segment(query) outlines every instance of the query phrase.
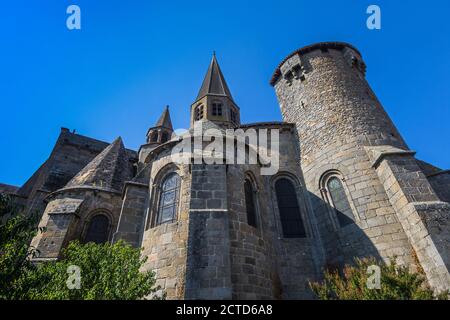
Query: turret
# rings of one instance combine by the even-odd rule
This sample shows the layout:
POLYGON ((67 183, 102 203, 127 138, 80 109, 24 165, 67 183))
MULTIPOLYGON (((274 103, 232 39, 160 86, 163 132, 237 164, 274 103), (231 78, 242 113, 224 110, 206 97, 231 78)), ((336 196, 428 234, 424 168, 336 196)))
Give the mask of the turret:
POLYGON ((157 122, 154 127, 149 128, 147 132, 147 144, 155 145, 164 143, 170 140, 172 135, 173 131, 169 110, 169 106, 166 106, 165 109, 157 122))
POLYGON ((234 101, 230 91, 217 61, 215 53, 212 58, 199 92, 195 101, 191 106, 191 126, 197 121, 204 120, 208 120, 220 125, 228 127, 233 127, 240 124, 240 113, 239 108, 234 101))
POLYGON ((160 145, 168 141, 172 138, 173 130, 169 109, 169 106, 166 106, 163 112, 158 120, 154 126, 148 129, 146 136, 146 143, 142 145, 139 150, 139 162, 144 163, 145 159, 149 153, 151 151, 160 145))
POLYGON ((338 265, 351 261, 353 257, 372 256, 388 259, 394 247, 402 255, 398 260, 411 263, 410 253, 412 248, 404 241, 405 235, 383 186, 366 151, 366 146, 388 146, 401 150, 407 150, 407 146, 365 79, 365 65, 358 50, 349 44, 337 42, 328 42, 311 45, 295 51, 284 59, 274 73, 271 83, 275 88, 284 121, 295 123, 299 140, 299 160, 313 205, 313 209, 325 247, 327 264, 338 265), (390 236, 377 238, 379 231, 390 236))

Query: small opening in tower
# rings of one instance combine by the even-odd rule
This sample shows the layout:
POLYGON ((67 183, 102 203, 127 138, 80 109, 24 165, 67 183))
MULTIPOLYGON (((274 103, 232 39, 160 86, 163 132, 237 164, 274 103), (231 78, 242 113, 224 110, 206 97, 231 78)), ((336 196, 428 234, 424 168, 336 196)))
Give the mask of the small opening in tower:
POLYGON ((220 103, 213 103, 212 106, 212 115, 215 116, 222 116, 222 104, 220 103))
POLYGON ((236 123, 237 123, 237 115, 235 111, 234 110, 230 110, 230 114, 231 122, 236 123))
POLYGON ((329 52, 328 48, 320 48, 321 52, 324 53, 328 53, 329 52))
POLYGON ((161 142, 163 143, 168 141, 168 134, 167 132, 163 132, 162 135, 161 142))
POLYGON ((152 133, 150 137, 150 142, 157 142, 158 138, 158 131, 157 133, 156 131, 152 133))
POLYGON ((203 109, 203 105, 199 105, 195 108, 194 113, 194 117, 195 121, 201 120, 202 119, 204 114, 203 109))

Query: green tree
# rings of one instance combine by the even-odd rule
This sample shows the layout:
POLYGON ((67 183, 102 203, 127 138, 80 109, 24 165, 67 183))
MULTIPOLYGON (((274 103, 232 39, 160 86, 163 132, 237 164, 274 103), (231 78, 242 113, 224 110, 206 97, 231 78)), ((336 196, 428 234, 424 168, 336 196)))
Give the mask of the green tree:
POLYGON ((438 295, 434 295, 433 291, 429 288, 424 275, 420 273, 411 272, 406 266, 399 266, 394 257, 389 264, 381 264, 374 258, 367 258, 363 259, 355 259, 355 266, 346 265, 342 272, 326 270, 324 276, 323 282, 314 282, 310 283, 310 287, 320 300, 418 300, 447 299, 449 293, 443 293, 438 295), (366 284, 372 273, 368 272, 368 267, 375 265, 380 267, 380 289, 371 288, 366 284))
POLYGON ((19 206, 15 205, 11 198, 8 195, 0 194, 0 221, 5 221, 0 224, 0 299, 12 299, 16 290, 17 282, 25 271, 33 269, 33 266, 26 257, 34 252, 30 246, 30 242, 35 233, 36 225, 38 219, 36 215, 26 216, 22 211, 19 206))
POLYGON ((156 292, 154 275, 153 271, 139 272, 145 260, 140 255, 140 251, 121 241, 114 244, 107 243, 103 244, 88 243, 83 245, 76 241, 70 243, 62 252, 62 258, 56 261, 41 263, 35 270, 27 271, 19 281, 20 286, 26 288, 19 298, 30 299, 58 299, 91 300, 142 299, 156 292), (77 281, 77 274, 71 272, 70 266, 79 272, 79 289, 75 288, 77 281))
POLYGON ((0 221, 7 220, 0 224, 0 299, 143 299, 160 289, 154 287, 155 282, 154 273, 150 271, 139 272, 145 261, 140 255, 140 251, 121 241, 114 244, 103 244, 71 242, 62 252, 61 258, 56 261, 45 262, 35 265, 27 258, 36 253, 30 246, 31 239, 36 233, 37 215, 25 215, 13 202, 10 197, 0 194, 0 221), (79 289, 74 288, 75 274, 68 273, 70 265, 80 269, 80 284, 79 289))

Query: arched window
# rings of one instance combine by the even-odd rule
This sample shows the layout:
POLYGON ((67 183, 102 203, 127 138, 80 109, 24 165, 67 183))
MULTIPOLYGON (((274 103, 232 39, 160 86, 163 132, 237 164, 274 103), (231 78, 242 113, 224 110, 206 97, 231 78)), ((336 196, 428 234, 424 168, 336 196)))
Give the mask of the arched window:
POLYGON ((237 115, 235 111, 234 110, 230 110, 230 116, 231 122, 236 123, 237 123, 237 115))
POLYGON ((195 108, 194 113, 194 117, 195 121, 197 121, 202 119, 204 114, 203 105, 199 105, 195 108))
POLYGON ((256 207, 255 198, 255 191, 253 185, 253 183, 249 180, 251 179, 246 178, 244 184, 244 189, 245 199, 247 218, 247 223, 253 227, 257 227, 256 207))
POLYGON ((178 203, 180 186, 180 178, 178 174, 174 173, 171 173, 165 177, 161 185, 161 190, 159 199, 157 219, 156 220, 156 225, 160 224, 173 221, 176 219, 176 215, 178 203))
POLYGON ((222 116, 222 104, 218 102, 214 102, 212 105, 212 115, 215 116, 222 116))
POLYGON ((163 143, 168 141, 170 139, 168 138, 169 136, 167 132, 163 132, 162 135, 161 142, 163 143))
POLYGON ((110 225, 109 219, 106 215, 102 214, 98 214, 93 216, 90 221, 85 234, 84 242, 93 242, 99 244, 104 243, 108 241, 109 231, 109 223, 110 225))
POLYGON ((158 131, 157 133, 156 131, 152 133, 150 137, 150 142, 157 142, 158 138, 158 131))
POLYGON ((275 188, 281 223, 283 232, 283 236, 286 238, 302 238, 306 237, 305 227, 301 215, 300 210, 297 199, 297 194, 295 188, 293 184, 288 178, 282 178, 277 180, 275 184, 275 188))
POLYGON ((328 179, 326 183, 326 187, 328 191, 330 199, 335 210, 339 224, 342 227, 354 223, 354 216, 342 182, 337 176, 333 176, 328 179))

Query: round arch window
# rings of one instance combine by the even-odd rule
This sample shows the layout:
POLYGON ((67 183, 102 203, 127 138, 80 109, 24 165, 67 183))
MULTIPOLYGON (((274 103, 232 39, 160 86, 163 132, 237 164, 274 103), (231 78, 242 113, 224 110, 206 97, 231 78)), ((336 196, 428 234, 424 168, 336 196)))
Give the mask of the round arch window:
POLYGON ((107 242, 109 237, 109 227, 110 223, 109 219, 106 215, 102 214, 98 214, 93 216, 90 221, 88 225, 84 240, 85 243, 92 242, 99 244, 107 242))

